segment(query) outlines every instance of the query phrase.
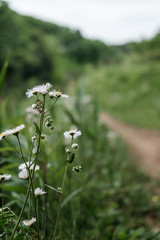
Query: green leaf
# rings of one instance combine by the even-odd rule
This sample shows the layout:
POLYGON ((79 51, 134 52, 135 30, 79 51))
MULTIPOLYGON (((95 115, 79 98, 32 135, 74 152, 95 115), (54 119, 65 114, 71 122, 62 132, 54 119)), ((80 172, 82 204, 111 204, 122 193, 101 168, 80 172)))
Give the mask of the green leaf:
POLYGON ((42 135, 41 134, 40 130, 38 126, 34 121, 34 123, 36 127, 36 132, 38 135, 42 135))
POLYGON ((15 150, 10 147, 2 147, 1 149, 0 147, 0 152, 15 151, 15 150))
POLYGON ((8 66, 9 58, 8 56, 7 58, 3 65, 2 69, 0 73, 0 94, 1 94, 4 82, 7 70, 8 66))
POLYGON ((80 188, 76 190, 71 193, 70 195, 65 198, 61 205, 61 207, 64 207, 69 201, 83 190, 84 189, 80 188))
POLYGON ((71 158, 70 156, 69 160, 66 160, 70 163, 72 163, 75 157, 75 153, 72 153, 71 158))
POLYGON ((59 191, 53 187, 49 186, 50 185, 45 184, 47 187, 59 193, 59 191))
POLYGON ((13 239, 16 240, 24 240, 24 234, 20 233, 13 239))

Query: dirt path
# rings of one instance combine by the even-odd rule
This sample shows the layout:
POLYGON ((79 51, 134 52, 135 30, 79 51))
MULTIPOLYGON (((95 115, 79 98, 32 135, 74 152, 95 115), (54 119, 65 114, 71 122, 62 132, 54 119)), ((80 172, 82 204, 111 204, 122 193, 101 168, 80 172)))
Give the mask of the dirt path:
POLYGON ((132 153, 138 157, 138 161, 137 162, 144 170, 150 174, 155 177, 160 177, 160 132, 152 130, 134 128, 117 120, 109 115, 105 113, 101 113, 100 116, 100 121, 105 124, 111 129, 119 133, 127 143, 129 146, 132 153))

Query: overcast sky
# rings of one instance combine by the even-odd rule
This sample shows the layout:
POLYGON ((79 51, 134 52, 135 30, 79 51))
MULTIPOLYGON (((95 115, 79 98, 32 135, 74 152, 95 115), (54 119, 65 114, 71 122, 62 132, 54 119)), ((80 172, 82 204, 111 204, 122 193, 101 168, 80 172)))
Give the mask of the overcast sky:
POLYGON ((20 13, 23 14, 32 16, 55 23, 60 25, 67 26, 73 29, 79 29, 84 36, 90 38, 98 39, 111 44, 121 44, 132 40, 137 41, 145 38, 149 38, 153 36, 160 30, 160 0, 25 0, 8 0, 10 7, 20 13))

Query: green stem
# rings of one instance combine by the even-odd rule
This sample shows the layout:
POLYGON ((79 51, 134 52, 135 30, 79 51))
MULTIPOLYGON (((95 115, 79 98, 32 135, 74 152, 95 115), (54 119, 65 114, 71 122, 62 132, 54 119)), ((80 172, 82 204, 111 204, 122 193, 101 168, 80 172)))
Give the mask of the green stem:
MULTIPOLYGON (((64 188, 66 176, 67 174, 68 162, 66 162, 66 164, 63 178, 62 185, 62 189, 61 187, 62 193, 59 198, 58 208, 57 213, 55 227, 53 235, 52 240, 54 240, 56 236, 57 226, 58 228, 58 222, 60 214, 60 210, 61 206, 62 196, 64 188)), ((70 147, 71 148, 73 141, 73 135, 72 137, 70 147)), ((70 153, 69 156, 70 158, 70 153)))
POLYGON ((28 221, 30 219, 30 215, 31 203, 31 194, 29 192, 29 201, 28 214, 28 221))
POLYGON ((12 240, 14 236, 18 226, 21 220, 22 215, 24 211, 28 198, 30 191, 31 186, 31 182, 30 181, 28 188, 25 201, 22 208, 17 222, 12 233, 11 238, 10 240, 12 240))
POLYGON ((3 196, 4 192, 4 180, 2 178, 2 219, 3 217, 3 210, 4 200, 3 196))
POLYGON ((29 174, 29 177, 31 185, 33 195, 34 205, 36 217, 36 224, 37 228, 38 238, 39 240, 39 229, 38 218, 36 208, 36 201, 34 193, 33 179, 32 178, 30 169, 25 160, 24 155, 22 149, 21 143, 19 137, 18 133, 16 136, 17 136, 18 141, 20 149, 21 157, 25 164, 29 174))
MULTIPOLYGON (((33 180, 35 170, 36 162, 37 164, 38 155, 40 148, 40 144, 42 129, 44 117, 45 101, 45 95, 44 97, 44 102, 41 116, 40 121, 40 133, 38 141, 38 145, 36 154, 35 161, 32 174, 32 178, 33 180)), ((13 240, 13 238, 17 229, 18 226, 21 220, 22 216, 23 213, 28 199, 29 194, 31 187, 31 181, 28 187, 28 191, 27 192, 25 201, 20 214, 16 225, 15 226, 12 233, 10 240, 13 240)))
POLYGON ((21 156, 20 154, 15 147, 11 145, 11 144, 4 136, 4 139, 10 147, 14 149, 18 155, 20 158, 21 156))
POLYGON ((36 202, 36 209, 38 220, 37 219, 38 223, 37 221, 39 227, 39 201, 37 197, 36 202))
POLYGON ((60 214, 61 203, 62 201, 62 196, 64 188, 65 182, 67 171, 68 166, 68 162, 66 163, 63 179, 62 186, 61 190, 62 188, 62 194, 60 194, 59 200, 57 213, 55 227, 53 235, 52 240, 54 240, 56 236, 57 226, 58 228, 58 222, 60 214))
POLYGON ((59 98, 58 96, 56 99, 46 111, 47 113, 49 109, 54 106, 57 101, 59 98))
POLYGON ((47 237, 47 212, 46 201, 45 204, 45 219, 44 232, 44 236, 47 237))

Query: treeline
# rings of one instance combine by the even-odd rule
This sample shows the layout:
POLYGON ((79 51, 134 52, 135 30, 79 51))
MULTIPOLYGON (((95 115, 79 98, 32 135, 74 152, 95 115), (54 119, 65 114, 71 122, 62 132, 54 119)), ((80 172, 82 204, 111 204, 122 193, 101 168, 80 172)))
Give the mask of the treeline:
POLYGON ((8 55, 10 59, 7 78, 9 86, 11 85, 29 80, 36 81, 51 81, 64 81, 68 78, 72 78, 80 74, 81 74, 81 67, 87 63, 96 64, 100 62, 110 63, 111 62, 119 61, 120 52, 118 51, 118 47, 107 46, 102 42, 94 40, 85 39, 79 31, 70 30, 69 28, 63 27, 26 16, 22 16, 16 13, 9 8, 7 3, 3 1, 0 1, 0 65, 1 67, 8 55))
POLYGON ((11 86, 29 81, 35 82, 39 81, 62 82, 66 82, 70 79, 74 79, 82 74, 84 65, 89 63, 95 65, 100 63, 103 64, 113 64, 122 61, 125 55, 131 53, 140 53, 146 59, 160 59, 159 43, 160 41, 160 33, 156 37, 149 41, 143 41, 139 43, 131 43, 121 46, 108 46, 102 42, 97 40, 90 40, 83 37, 79 31, 71 30, 66 27, 61 27, 57 25, 26 16, 22 16, 11 10, 6 2, 0 0, 0 67, 2 66, 6 58, 9 57, 9 67, 7 75, 7 82, 8 86, 11 86))

